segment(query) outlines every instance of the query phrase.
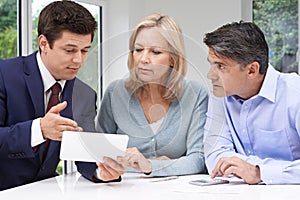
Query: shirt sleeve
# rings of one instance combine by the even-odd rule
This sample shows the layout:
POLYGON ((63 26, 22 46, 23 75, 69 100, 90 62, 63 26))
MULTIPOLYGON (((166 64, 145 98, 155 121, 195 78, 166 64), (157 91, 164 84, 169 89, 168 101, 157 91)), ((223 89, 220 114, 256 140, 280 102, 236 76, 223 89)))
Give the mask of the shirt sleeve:
MULTIPOLYGON (((236 141, 234 141, 231 135, 229 127, 226 121, 225 110, 223 98, 218 98, 211 95, 209 102, 207 116, 207 120, 205 125, 204 144, 204 151, 207 167, 210 174, 221 157, 230 157, 235 156, 240 158, 253 165, 258 165, 260 169, 261 179, 266 184, 300 184, 300 160, 296 159, 293 161, 286 161, 278 159, 272 158, 261 159, 256 155, 252 155, 248 156, 242 153, 243 147, 236 141), (239 149, 239 153, 237 153, 237 149, 239 149)), ((298 113, 295 119, 296 127, 300 128, 299 127, 300 118, 298 113)))
POLYGON ((211 94, 209 100, 208 106, 208 110, 206 116, 206 121, 204 129, 204 152, 206 163, 207 168, 209 173, 213 170, 216 164, 221 157, 229 157, 234 155, 234 151, 232 137, 231 139, 229 128, 226 122, 225 118, 225 114, 223 98, 219 98, 211 94))
POLYGON ((33 120, 31 128, 31 147, 34 147, 44 142, 46 140, 43 137, 40 125, 40 119, 42 118, 38 118, 34 120, 33 120))

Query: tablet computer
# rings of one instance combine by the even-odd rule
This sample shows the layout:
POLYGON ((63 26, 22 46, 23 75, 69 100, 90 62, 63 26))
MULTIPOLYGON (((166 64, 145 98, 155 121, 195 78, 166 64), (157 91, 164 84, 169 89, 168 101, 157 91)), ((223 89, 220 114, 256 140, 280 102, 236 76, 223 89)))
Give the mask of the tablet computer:
POLYGON ((109 157, 115 159, 119 156, 124 156, 127 148, 128 140, 129 139, 127 135, 116 134, 100 133, 86 132, 82 132, 64 131, 62 135, 61 147, 60 152, 60 159, 65 160, 81 161, 92 162, 97 162, 95 161, 101 162, 104 156, 109 157))

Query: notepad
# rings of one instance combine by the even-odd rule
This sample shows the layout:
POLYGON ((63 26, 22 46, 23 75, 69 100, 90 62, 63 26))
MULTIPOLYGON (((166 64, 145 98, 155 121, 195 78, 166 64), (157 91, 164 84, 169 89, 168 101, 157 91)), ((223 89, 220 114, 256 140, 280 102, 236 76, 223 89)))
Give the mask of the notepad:
POLYGON ((64 131, 62 135, 62 139, 60 153, 60 159, 65 160, 80 161, 93 162, 97 162, 95 161, 101 162, 104 156, 109 157, 115 159, 119 156, 124 156, 127 146, 129 137, 126 135, 114 134, 102 133, 82 132, 64 131))

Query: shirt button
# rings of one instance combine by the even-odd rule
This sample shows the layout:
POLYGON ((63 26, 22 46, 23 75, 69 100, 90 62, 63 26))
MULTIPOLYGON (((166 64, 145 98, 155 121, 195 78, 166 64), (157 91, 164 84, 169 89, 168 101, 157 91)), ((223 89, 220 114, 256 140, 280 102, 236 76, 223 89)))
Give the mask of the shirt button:
POLYGON ((242 133, 246 133, 246 129, 244 129, 243 128, 242 133))
POLYGON ((156 140, 153 138, 150 140, 153 142, 156 140))
POLYGON ((246 104, 244 107, 245 110, 249 108, 248 107, 246 104))
POLYGON ((251 153, 251 151, 250 150, 247 151, 248 153, 249 156, 251 153))

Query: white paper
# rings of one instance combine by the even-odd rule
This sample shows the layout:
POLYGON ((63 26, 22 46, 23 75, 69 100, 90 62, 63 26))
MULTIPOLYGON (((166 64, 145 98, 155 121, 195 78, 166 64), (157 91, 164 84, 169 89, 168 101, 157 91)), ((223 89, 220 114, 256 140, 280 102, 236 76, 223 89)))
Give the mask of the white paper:
POLYGON ((95 161, 101 162, 104 156, 109 157, 115 159, 119 156, 124 156, 127 146, 128 140, 128 136, 126 135, 112 134, 100 133, 80 132, 64 131, 62 137, 61 147, 60 154, 60 159, 65 160, 81 161, 92 162, 97 162, 95 161))

